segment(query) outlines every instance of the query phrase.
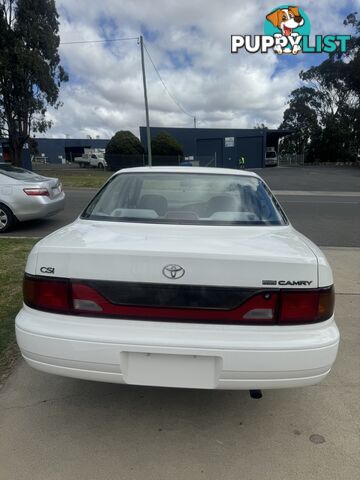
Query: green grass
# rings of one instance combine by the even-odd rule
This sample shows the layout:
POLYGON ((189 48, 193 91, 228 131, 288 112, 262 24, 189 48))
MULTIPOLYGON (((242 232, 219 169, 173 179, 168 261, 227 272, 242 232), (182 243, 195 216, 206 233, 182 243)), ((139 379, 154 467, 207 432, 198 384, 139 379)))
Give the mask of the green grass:
POLYGON ((92 188, 97 189, 101 187, 105 182, 112 174, 113 172, 97 170, 95 169, 77 169, 69 171, 65 169, 63 170, 59 168, 59 169, 50 170, 46 169, 42 170, 35 170, 42 175, 50 177, 55 177, 60 179, 63 185, 64 189, 69 188, 92 188))
POLYGON ((3 356, 7 348, 13 341, 15 336, 14 327, 14 320, 16 315, 21 307, 22 301, 22 282, 25 265, 28 254, 32 247, 37 241, 33 239, 20 239, 0 238, 0 366, 4 366, 4 360, 3 356))

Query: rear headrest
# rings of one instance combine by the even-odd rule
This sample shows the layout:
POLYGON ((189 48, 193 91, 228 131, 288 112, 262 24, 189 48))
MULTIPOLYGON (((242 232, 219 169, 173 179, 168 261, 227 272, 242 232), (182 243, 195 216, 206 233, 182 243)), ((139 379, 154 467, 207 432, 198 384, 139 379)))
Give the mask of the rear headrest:
POLYGON ((146 194, 141 197, 139 204, 139 208, 142 209, 148 209, 153 210, 160 216, 164 216, 166 213, 168 208, 168 204, 167 200, 164 196, 152 194, 146 194))
POLYGON ((227 211, 237 211, 238 207, 237 203, 235 199, 229 196, 216 196, 209 199, 208 204, 208 216, 210 216, 214 213, 216 212, 227 211))

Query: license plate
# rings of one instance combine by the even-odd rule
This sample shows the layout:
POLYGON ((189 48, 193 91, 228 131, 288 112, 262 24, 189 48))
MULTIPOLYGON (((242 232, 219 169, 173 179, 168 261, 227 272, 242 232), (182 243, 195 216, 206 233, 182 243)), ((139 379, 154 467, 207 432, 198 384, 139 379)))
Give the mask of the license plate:
POLYGON ((212 389, 216 387, 219 376, 221 361, 219 357, 202 356, 194 355, 182 355, 130 352, 123 352, 121 364, 125 382, 129 384, 153 386, 189 388, 204 388, 212 389))

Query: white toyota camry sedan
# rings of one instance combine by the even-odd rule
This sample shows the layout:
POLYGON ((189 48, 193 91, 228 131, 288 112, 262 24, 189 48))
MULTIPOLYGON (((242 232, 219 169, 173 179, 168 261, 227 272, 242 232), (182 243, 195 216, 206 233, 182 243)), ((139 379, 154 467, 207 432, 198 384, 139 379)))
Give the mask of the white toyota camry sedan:
POLYGON ((113 175, 76 221, 40 241, 29 254, 24 281, 24 304, 16 319, 17 340, 25 360, 36 369, 65 376, 109 382, 157 386, 214 389, 245 389, 252 390, 306 386, 318 383, 327 376, 337 355, 339 333, 334 318, 334 292, 332 272, 323 253, 308 239, 293 228, 266 184, 255 173, 222 169, 187 167, 143 167, 123 170, 113 175))

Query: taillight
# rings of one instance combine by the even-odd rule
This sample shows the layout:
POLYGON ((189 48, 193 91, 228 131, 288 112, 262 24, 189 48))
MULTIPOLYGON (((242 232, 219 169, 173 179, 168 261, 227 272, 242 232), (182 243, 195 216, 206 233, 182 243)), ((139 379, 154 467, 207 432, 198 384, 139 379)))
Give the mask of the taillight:
POLYGON ((317 315, 316 321, 321 322, 319 321, 324 321, 330 318, 334 314, 335 302, 335 291, 333 286, 326 289, 321 289, 319 292, 319 299, 317 315))
POLYGON ((56 279, 26 275, 24 279, 24 303, 33 308, 46 311, 76 315, 138 319, 158 321, 197 322, 208 323, 255 324, 270 325, 281 324, 303 324, 320 322, 328 319, 332 316, 334 309, 334 287, 312 290, 266 290, 260 291, 247 298, 237 307, 228 309, 222 308, 213 308, 173 307, 169 305, 150 306, 141 304, 141 297, 136 304, 127 304, 113 303, 93 287, 81 281, 65 279, 56 279))
POLYGON ((325 289, 294 291, 289 290, 281 292, 281 297, 279 313, 279 324, 300 324, 320 322, 330 318, 334 311, 334 287, 330 287, 325 289))
POLYGON ((24 188, 23 191, 29 196, 49 196, 49 192, 48 189, 44 188, 24 188))
POLYGON ((32 276, 25 275, 23 286, 23 291, 24 303, 33 308, 47 311, 65 313, 70 313, 71 308, 70 283, 67 279, 58 279, 54 280, 46 278, 30 277, 32 276))

